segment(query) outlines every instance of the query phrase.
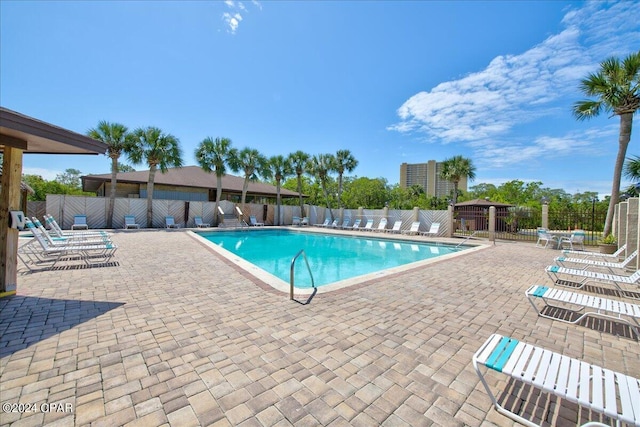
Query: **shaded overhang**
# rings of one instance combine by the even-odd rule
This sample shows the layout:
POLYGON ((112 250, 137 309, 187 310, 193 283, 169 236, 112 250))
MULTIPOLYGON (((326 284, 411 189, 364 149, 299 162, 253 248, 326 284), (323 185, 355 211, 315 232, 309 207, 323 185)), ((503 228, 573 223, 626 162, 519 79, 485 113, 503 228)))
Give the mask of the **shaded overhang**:
POLYGON ((84 135, 68 130, 59 127, 0 106, 0 150, 4 151, 5 146, 21 149, 24 153, 47 154, 106 154, 107 145, 84 135))

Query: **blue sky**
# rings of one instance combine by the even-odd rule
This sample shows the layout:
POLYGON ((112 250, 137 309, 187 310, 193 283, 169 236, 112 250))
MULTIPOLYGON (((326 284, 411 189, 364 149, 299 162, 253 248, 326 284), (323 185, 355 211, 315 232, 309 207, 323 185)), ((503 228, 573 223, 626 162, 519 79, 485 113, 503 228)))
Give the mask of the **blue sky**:
MULTIPOLYGON (((196 164, 192 152, 206 136, 231 138, 235 147, 253 147, 268 156, 301 150, 314 154, 349 149, 360 162, 352 176, 384 177, 391 183, 398 183, 400 164, 442 160, 457 154, 470 158, 478 168, 475 182, 499 184, 511 180, 542 181, 544 187, 561 188, 570 193, 593 191, 608 195, 617 148, 618 118, 605 116, 581 123, 571 116, 571 104, 584 98, 577 88, 580 79, 597 70, 599 62, 610 56, 624 57, 640 47, 640 1, 611 2, 387 1, 243 1, 211 2, 130 1, 55 2, 3 0, 0 4, 0 105, 83 134, 101 120, 123 123, 129 127, 156 126, 180 139, 186 165, 196 164)), ((110 172, 107 156, 60 156, 26 155, 23 172, 39 174, 48 179, 70 167, 87 174, 110 172)), ((627 155, 640 155, 639 132, 636 128, 627 155)))

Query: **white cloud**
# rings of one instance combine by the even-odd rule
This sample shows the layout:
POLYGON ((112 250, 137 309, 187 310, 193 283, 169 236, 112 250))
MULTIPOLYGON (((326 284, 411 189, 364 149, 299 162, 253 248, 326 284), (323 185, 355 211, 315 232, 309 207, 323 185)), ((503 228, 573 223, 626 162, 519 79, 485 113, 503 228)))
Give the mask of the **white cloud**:
POLYGON ((501 140, 496 139, 475 141, 468 143, 475 150, 474 159, 480 169, 492 169, 519 164, 543 164, 552 160, 561 161, 571 156, 577 155, 598 157, 607 153, 607 144, 611 141, 617 141, 618 128, 616 124, 612 124, 605 127, 595 127, 584 130, 568 132, 562 136, 539 135, 532 141, 522 141, 512 138, 501 140))
MULTIPOLYGON (((227 31, 232 34, 235 34, 240 24, 244 20, 243 13, 249 13, 249 11, 243 2, 230 0, 225 0, 224 3, 231 11, 222 13, 222 19, 227 27, 227 31)), ((260 10, 262 10, 262 5, 258 1, 254 0, 251 2, 254 6, 260 10)))
MULTIPOLYGON (((640 3, 635 1, 610 4, 598 2, 587 2, 581 9, 568 11, 563 20, 567 29, 549 37, 541 43, 518 55, 499 56, 493 59, 484 70, 472 73, 459 79, 441 83, 430 90, 417 93, 396 110, 401 121, 387 128, 398 132, 424 135, 428 141, 445 143, 456 142, 470 143, 495 138, 506 138, 515 126, 531 122, 554 113, 558 107, 552 103, 568 97, 577 100, 576 88, 580 79, 596 68, 598 61, 616 53, 625 54, 636 49, 640 42, 640 33, 636 18, 640 15, 640 3)), ((542 137, 531 150, 530 156, 539 151, 545 151, 542 137)))
POLYGON ((242 17, 239 13, 231 14, 227 12, 223 13, 223 18, 225 22, 229 28, 229 32, 232 34, 235 34, 240 22, 243 18, 242 17))

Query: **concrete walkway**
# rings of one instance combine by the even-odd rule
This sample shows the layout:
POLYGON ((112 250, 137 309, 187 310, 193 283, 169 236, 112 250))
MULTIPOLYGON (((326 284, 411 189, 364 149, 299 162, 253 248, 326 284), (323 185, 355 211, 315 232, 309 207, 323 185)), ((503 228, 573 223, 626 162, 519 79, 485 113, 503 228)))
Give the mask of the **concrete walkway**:
MULTIPOLYGON (((291 302, 286 294, 268 289, 183 231, 141 231, 114 232, 113 239, 119 247, 113 265, 88 269, 63 269, 21 275, 16 296, 0 299, 0 403, 10 403, 17 412, 0 412, 1 425, 182 426, 212 425, 253 426, 329 426, 514 425, 494 410, 471 365, 472 355, 491 333, 497 332, 630 375, 640 376, 640 342, 590 326, 578 326, 536 317, 523 294, 531 284, 552 284, 543 269, 559 252, 535 248, 531 243, 499 243, 491 248, 397 274, 350 289, 316 295, 309 306, 291 302)), ((560 411, 552 400, 539 409, 524 409, 534 417, 547 417, 554 424, 571 425, 589 415, 564 402, 560 411)), ((512 387, 512 393, 523 393, 499 375, 488 376, 493 387, 512 387)))

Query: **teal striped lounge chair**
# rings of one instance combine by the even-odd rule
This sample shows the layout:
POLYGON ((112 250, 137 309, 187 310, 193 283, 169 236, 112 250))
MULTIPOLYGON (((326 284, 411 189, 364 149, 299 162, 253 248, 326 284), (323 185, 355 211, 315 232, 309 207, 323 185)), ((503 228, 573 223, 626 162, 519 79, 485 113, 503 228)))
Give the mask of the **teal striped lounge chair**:
POLYGON ((576 258, 558 257, 554 258, 554 262, 566 268, 566 264, 576 264, 586 270, 594 268, 608 269, 612 274, 616 268, 618 270, 627 268, 627 265, 636 258, 638 254, 638 249, 628 256, 625 260, 618 262, 611 262, 580 258, 576 258))
POLYGON ((579 251, 570 250, 568 249, 562 250, 563 255, 579 256, 588 259, 599 259, 612 261, 615 260, 617 261, 623 255, 626 250, 627 244, 623 244, 617 251, 612 254, 605 254, 597 252, 579 251))
POLYGON ((640 339, 640 305, 626 302, 603 298, 597 296, 582 294, 560 289, 537 285, 532 285, 525 293, 528 300, 539 316, 555 320, 576 324, 586 317, 600 317, 626 323, 630 326, 638 339, 640 339), (581 314, 573 321, 563 317, 555 317, 545 314, 546 312, 538 308, 540 301, 547 307, 557 308, 576 307, 581 314))
MULTIPOLYGON (((503 407, 498 401, 485 379, 481 367, 487 372, 493 371, 501 373, 535 388, 616 420, 618 424, 625 423, 629 425, 640 426, 640 380, 636 378, 601 367, 504 336, 493 333, 472 357, 473 365, 496 410, 500 413, 526 426, 539 426, 532 421, 503 407)), ((597 421, 592 421, 582 425, 597 426, 609 425, 597 421)))
POLYGON ((552 265, 545 268, 547 273, 556 284, 564 286, 570 286, 576 289, 580 289, 591 283, 601 284, 606 283, 614 285, 620 292, 633 298, 640 298, 640 289, 634 292, 630 292, 622 288, 619 284, 638 285, 640 282, 640 269, 631 275, 619 275, 608 273, 597 272, 579 269, 573 269, 555 265, 552 265), (582 279, 578 282, 568 281, 562 279, 560 275, 574 276, 582 279))

